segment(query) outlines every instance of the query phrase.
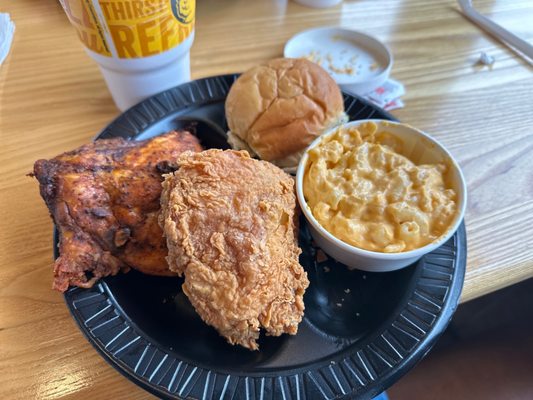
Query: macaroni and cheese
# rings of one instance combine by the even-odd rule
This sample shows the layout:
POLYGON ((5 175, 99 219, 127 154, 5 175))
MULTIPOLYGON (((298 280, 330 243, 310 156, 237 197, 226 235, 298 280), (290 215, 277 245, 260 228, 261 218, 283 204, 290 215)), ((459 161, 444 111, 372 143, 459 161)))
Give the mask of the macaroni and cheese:
POLYGON ((342 127, 327 137, 308 152, 308 160, 303 180, 303 192, 308 205, 316 220, 328 231, 339 239, 351 245, 367 250, 390 253, 407 251, 422 247, 438 239, 450 226, 457 212, 457 194, 446 183, 447 166, 443 164, 427 165, 416 165, 402 154, 402 141, 385 131, 378 132, 377 124, 369 122, 356 127, 342 127))

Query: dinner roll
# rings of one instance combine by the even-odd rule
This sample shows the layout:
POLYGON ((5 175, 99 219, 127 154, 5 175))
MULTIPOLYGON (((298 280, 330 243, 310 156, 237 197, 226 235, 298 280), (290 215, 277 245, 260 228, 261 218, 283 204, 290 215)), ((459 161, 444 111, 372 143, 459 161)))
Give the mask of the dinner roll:
POLYGON ((344 110, 343 98, 338 86, 325 70, 318 65, 305 59, 278 58, 252 68, 241 75, 232 86, 226 100, 225 106, 226 116, 229 128, 228 140, 234 149, 245 149, 253 155, 282 167, 291 169, 296 167, 304 150, 314 139, 325 131, 347 120, 344 110))

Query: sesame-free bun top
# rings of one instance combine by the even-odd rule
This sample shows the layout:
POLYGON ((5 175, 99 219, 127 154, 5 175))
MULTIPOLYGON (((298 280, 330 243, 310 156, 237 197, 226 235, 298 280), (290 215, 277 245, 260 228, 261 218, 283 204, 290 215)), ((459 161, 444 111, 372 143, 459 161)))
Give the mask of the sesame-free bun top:
POLYGON ((226 100, 225 107, 226 117, 230 131, 228 140, 235 149, 245 149, 262 159, 273 162, 282 167, 295 167, 305 148, 318 136, 328 129, 345 120, 343 99, 339 87, 326 71, 316 64, 304 59, 277 58, 252 68, 241 75, 232 86, 226 100))

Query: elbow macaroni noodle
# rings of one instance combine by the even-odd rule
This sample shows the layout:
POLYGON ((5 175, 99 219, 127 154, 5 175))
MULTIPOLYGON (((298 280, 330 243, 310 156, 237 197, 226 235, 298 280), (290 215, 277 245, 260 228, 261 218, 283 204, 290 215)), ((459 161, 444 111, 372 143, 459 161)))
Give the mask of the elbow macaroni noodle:
POLYGON ((304 195, 313 215, 322 226, 337 238, 349 244, 366 250, 389 253, 407 251, 422 247, 438 239, 450 226, 457 212, 457 194, 446 183, 447 166, 443 164, 427 165, 416 165, 401 153, 402 141, 387 132, 379 132, 376 124, 368 122, 357 127, 340 128, 308 152, 309 156, 303 182, 304 195))

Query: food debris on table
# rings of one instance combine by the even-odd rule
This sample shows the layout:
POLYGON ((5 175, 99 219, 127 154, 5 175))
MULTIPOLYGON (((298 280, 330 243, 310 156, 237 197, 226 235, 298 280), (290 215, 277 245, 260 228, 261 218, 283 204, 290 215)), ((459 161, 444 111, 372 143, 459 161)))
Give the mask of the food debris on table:
POLYGON ((478 65, 482 65, 492 67, 495 62, 495 58, 492 56, 484 52, 482 52, 481 51, 480 56, 476 63, 478 65))

